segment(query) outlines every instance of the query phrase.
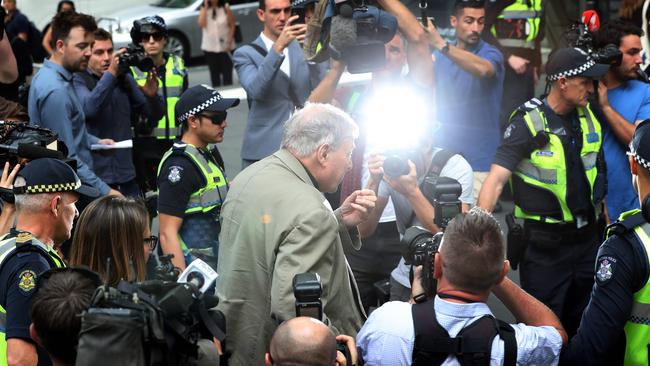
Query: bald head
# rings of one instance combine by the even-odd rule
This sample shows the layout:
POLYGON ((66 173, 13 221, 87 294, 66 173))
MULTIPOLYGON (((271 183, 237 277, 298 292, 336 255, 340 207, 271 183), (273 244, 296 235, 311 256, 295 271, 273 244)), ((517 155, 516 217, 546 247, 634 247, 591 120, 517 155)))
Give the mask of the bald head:
POLYGON ((334 335, 328 327, 323 323, 313 318, 307 317, 298 317, 286 321, 279 326, 273 335, 270 346, 270 353, 273 365, 282 366, 295 366, 299 365, 308 366, 333 366, 336 358, 336 340, 334 335))

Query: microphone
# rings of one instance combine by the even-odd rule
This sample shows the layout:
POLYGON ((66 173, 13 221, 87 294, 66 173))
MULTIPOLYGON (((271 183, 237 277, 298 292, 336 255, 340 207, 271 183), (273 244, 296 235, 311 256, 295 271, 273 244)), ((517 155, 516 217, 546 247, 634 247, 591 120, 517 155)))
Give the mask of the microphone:
POLYGON ((335 59, 340 60, 345 50, 356 45, 357 41, 357 26, 356 22, 352 17, 352 8, 346 4, 340 7, 340 14, 332 17, 330 32, 330 42, 329 46, 330 50, 330 55, 335 59))
POLYGON ((0 151, 5 151, 9 153, 14 154, 20 157, 29 159, 48 158, 53 158, 61 160, 65 158, 61 152, 56 150, 47 149, 38 145, 21 143, 16 146, 0 144, 0 151))
POLYGON ((600 27, 600 22, 598 13, 594 10, 585 10, 582 14, 581 18, 581 22, 586 26, 589 32, 597 31, 600 27))

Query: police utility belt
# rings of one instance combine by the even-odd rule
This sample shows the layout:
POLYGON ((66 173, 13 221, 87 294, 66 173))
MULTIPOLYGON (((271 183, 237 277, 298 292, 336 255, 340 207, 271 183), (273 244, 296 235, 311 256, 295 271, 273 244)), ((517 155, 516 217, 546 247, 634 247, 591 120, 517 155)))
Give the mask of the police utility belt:
POLYGON ((538 247, 556 247, 559 245, 567 245, 584 242, 584 239, 597 234, 597 230, 598 226, 595 218, 590 218, 585 215, 575 215, 576 222, 566 223, 545 223, 534 220, 524 220, 524 235, 527 241, 534 243, 538 247))

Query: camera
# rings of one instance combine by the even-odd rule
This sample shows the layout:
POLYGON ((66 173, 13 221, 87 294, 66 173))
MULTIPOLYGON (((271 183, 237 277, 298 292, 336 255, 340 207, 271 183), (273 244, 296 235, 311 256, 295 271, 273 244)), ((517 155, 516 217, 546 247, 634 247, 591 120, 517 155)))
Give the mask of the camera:
POLYGON ((444 230, 452 219, 461 213, 461 202, 459 198, 462 191, 462 187, 458 181, 452 178, 446 177, 438 177, 426 176, 422 186, 422 191, 424 195, 434 207, 434 224, 444 230))
POLYGON ((441 232, 434 234, 423 228, 418 226, 413 226, 406 229, 401 241, 402 249, 402 255, 407 265, 418 266, 422 266, 422 286, 424 287, 427 297, 434 296, 436 288, 436 282, 433 272, 433 260, 440 247, 442 241, 443 233, 441 232))
POLYGON ((384 172, 387 176, 392 178, 396 178, 403 175, 408 175, 409 171, 408 160, 414 160, 415 156, 417 156, 417 152, 410 150, 401 150, 395 149, 393 150, 389 150, 384 153, 385 157, 383 165, 384 172))
MULTIPOLYGON (((205 272, 206 263, 200 264, 193 267, 189 266, 181 275, 181 282, 157 279, 138 283, 122 281, 115 288, 105 284, 97 288, 88 310, 82 313, 82 326, 77 353, 77 364, 91 364, 98 366, 122 364, 137 365, 195 365, 198 358, 198 342, 202 339, 212 340, 214 336, 222 342, 225 338, 225 318, 221 312, 212 309, 218 304, 218 298, 200 291, 213 284, 216 273, 205 272)), ((165 263, 157 268, 156 272, 166 279, 173 278, 179 271, 165 263)))
POLYGON ((124 53, 119 56, 119 60, 120 74, 124 74, 128 72, 129 67, 136 67, 143 71, 147 71, 153 69, 155 65, 152 59, 145 54, 144 50, 141 46, 137 46, 133 44, 129 44, 126 48, 124 53))
POLYGON ((322 293, 322 287, 320 277, 317 273, 305 272, 307 273, 296 274, 293 279, 293 289, 295 300, 296 316, 305 316, 312 317, 319 320, 322 320, 323 314, 321 297, 322 293))
POLYGON ((622 60, 622 54, 616 45, 612 44, 608 44, 598 49, 594 47, 594 41, 592 33, 588 30, 586 25, 582 23, 578 23, 571 26, 565 34, 565 38, 569 46, 578 48, 586 52, 596 63, 605 64, 612 66, 619 66, 622 60))

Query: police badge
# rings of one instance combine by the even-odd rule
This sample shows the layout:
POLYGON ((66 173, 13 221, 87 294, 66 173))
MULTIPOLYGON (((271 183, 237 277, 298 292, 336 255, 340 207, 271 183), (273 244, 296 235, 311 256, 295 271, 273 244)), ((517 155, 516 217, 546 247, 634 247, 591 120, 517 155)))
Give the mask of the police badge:
POLYGON ((183 169, 181 167, 177 166, 173 166, 171 167, 170 168, 170 172, 168 176, 168 180, 173 184, 174 184, 178 183, 181 179, 181 173, 183 169))

